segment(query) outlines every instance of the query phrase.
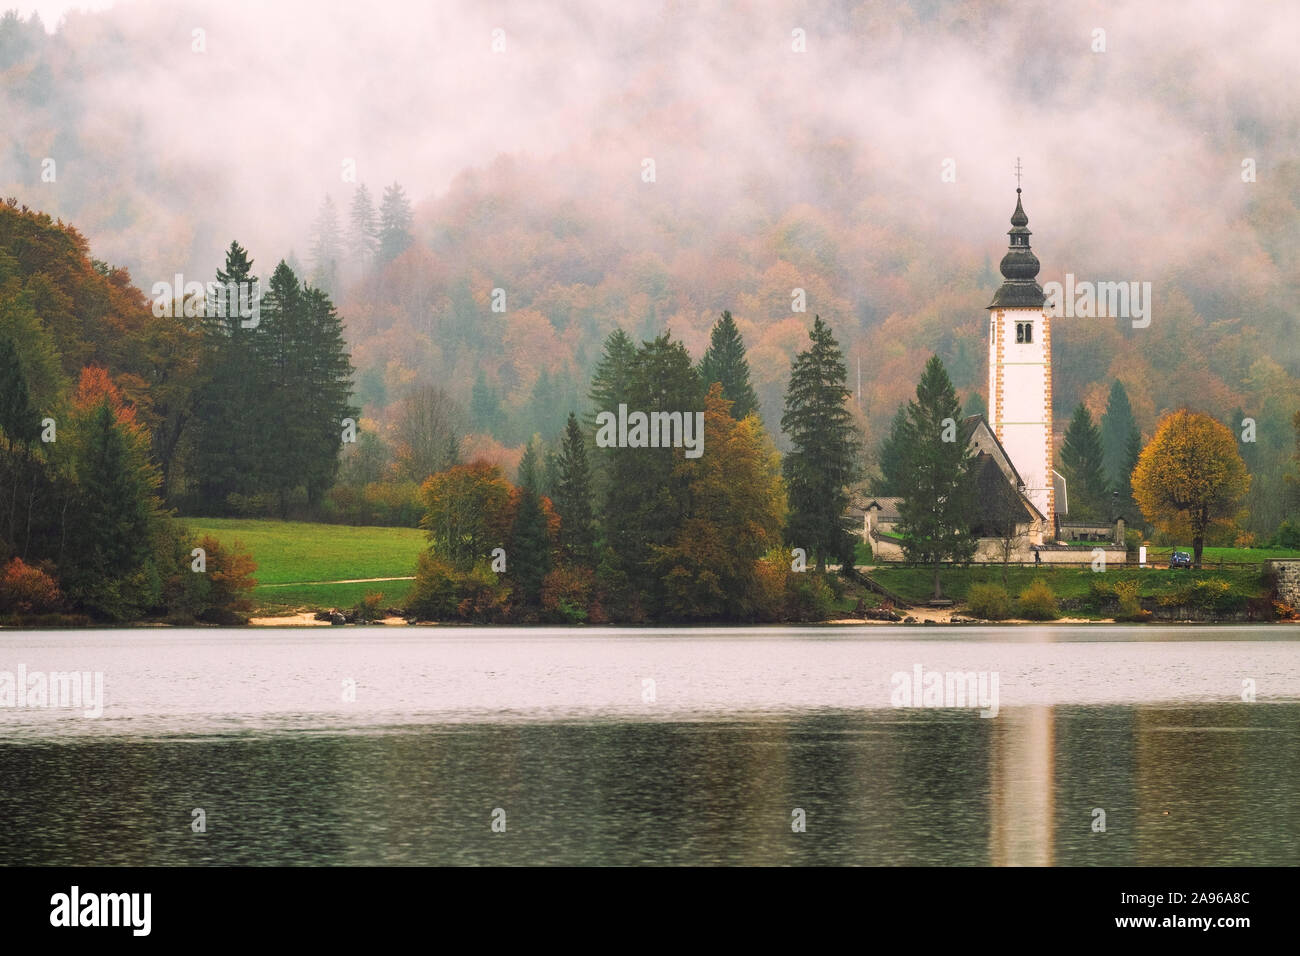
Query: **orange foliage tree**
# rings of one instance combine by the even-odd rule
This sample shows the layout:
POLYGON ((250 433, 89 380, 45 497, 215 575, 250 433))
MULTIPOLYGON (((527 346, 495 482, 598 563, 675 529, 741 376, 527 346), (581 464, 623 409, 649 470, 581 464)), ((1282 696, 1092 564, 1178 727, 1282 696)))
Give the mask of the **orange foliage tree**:
POLYGON ((1195 564, 1200 564, 1207 529, 1215 522, 1235 518, 1251 480, 1232 433, 1226 426, 1207 415, 1183 409, 1166 415, 1159 423, 1154 436, 1142 452, 1132 478, 1134 496, 1148 521, 1170 534, 1191 533, 1195 564))

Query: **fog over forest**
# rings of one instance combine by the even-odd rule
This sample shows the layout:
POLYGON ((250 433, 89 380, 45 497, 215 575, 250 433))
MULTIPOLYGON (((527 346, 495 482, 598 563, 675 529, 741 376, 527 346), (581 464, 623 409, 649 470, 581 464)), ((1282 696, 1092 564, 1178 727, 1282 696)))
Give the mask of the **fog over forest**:
POLYGON ((830 321, 862 386, 860 425, 871 449, 931 353, 939 352, 963 396, 985 387, 985 316, 1015 199, 1017 158, 1042 282, 1064 278, 1152 282, 1155 303, 1149 329, 1098 319, 1061 319, 1054 329, 1057 424, 1081 401, 1099 415, 1113 380, 1123 381, 1146 435, 1162 411, 1188 402, 1226 422, 1241 411, 1260 421, 1257 496, 1273 496, 1292 442, 1288 416, 1300 401, 1297 314, 1300 184, 1294 54, 1300 11, 1290 6, 1163 2, 1078 4, 951 2, 525 4, 124 2, 96 11, 5 25, 0 37, 0 192, 77 226, 98 258, 127 268, 143 293, 176 274, 208 280, 232 238, 247 247, 264 279, 282 257, 311 279, 317 217, 328 194, 343 226, 358 182, 379 202, 386 186, 399 182, 414 206, 413 245, 393 261, 369 267, 342 257, 330 289, 346 324, 364 414, 377 422, 411 388, 436 382, 461 404, 472 446, 512 463, 531 434, 553 439, 570 407, 582 413, 590 370, 609 332, 620 325, 639 340, 669 329, 699 358, 719 311, 731 309, 744 335, 765 420, 775 434, 788 365, 815 313, 830 321), (470 391, 481 381, 504 411, 495 425, 473 420, 470 391), (806 289, 807 313, 790 312, 794 288, 806 289), (506 290, 506 314, 490 311, 492 289, 506 290), (41 180, 45 158, 57 162, 56 181, 41 180))

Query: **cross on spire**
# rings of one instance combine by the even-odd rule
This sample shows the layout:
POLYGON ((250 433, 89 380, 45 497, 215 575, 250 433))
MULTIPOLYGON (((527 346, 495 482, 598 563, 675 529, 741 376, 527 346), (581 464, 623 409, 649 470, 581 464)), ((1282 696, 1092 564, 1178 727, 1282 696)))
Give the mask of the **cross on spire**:
POLYGON ((1020 157, 1017 157, 1016 169, 1017 185, 1017 191, 1020 191, 1022 168, 1020 160, 1020 157))

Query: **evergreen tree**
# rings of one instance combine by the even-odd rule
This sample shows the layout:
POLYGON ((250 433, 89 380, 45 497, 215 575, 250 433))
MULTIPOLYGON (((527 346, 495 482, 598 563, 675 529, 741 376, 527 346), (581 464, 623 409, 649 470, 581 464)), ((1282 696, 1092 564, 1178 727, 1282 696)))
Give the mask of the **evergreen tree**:
MULTIPOLYGON (((654 547, 668 544, 687 514, 687 475, 675 465, 684 458, 682 448, 620 447, 606 449, 608 464, 602 524, 612 555, 613 566, 633 591, 632 599, 650 608, 664 607, 661 584, 648 565, 654 547)), ((681 413, 683 418, 703 409, 703 391, 698 374, 684 346, 666 333, 641 345, 627 370, 625 384, 609 395, 616 400, 610 408, 600 409, 617 415, 619 400, 631 411, 681 413)))
POLYGON ((306 489, 308 507, 315 510, 336 480, 345 418, 356 421, 361 412, 350 403, 353 369, 343 335, 342 321, 328 295, 322 289, 308 288, 304 290, 303 303, 305 323, 302 327, 301 354, 292 388, 303 417, 299 476, 306 489))
POLYGON ((73 470, 78 489, 71 518, 67 523, 67 539, 59 565, 65 592, 76 605, 98 617, 113 620, 131 620, 160 601, 162 580, 153 559, 154 542, 163 520, 155 494, 158 478, 148 459, 148 441, 144 431, 118 419, 107 397, 77 416, 73 470))
POLYGON ((1075 410, 1061 447, 1060 456, 1062 471, 1067 480, 1067 503, 1069 516, 1075 519, 1105 521, 1111 517, 1110 487, 1106 477, 1101 435, 1086 407, 1081 404, 1075 410))
POLYGON ((594 371, 589 394, 593 414, 587 425, 594 427, 594 416, 603 411, 617 412, 618 404, 626 400, 630 370, 637 357, 637 348, 631 339, 621 328, 617 328, 606 339, 603 352, 594 371))
POLYGON ((884 497, 902 497, 906 491, 906 477, 903 470, 903 459, 905 451, 911 442, 908 430, 909 422, 906 404, 898 408, 888 433, 881 442, 878 451, 878 464, 879 476, 871 482, 871 491, 873 495, 884 497))
POLYGON ((40 436, 39 417, 31 407, 27 380, 12 341, 7 337, 0 337, 0 433, 5 437, 11 450, 17 445, 28 446, 40 436))
POLYGON ((413 217, 411 205, 400 185, 395 182, 385 190, 379 213, 378 254, 380 262, 384 264, 391 262, 404 252, 413 241, 411 232, 413 217))
POLYGON ((968 395, 963 410, 963 416, 968 417, 978 415, 983 416, 987 421, 988 415, 988 411, 987 406, 981 394, 978 390, 972 390, 968 395))
POLYGON ((509 553, 509 572, 519 586, 519 592, 527 604, 533 606, 539 605, 542 582, 551 569, 551 540, 539 490, 540 478, 535 443, 529 441, 519 467, 519 500, 512 529, 509 553))
POLYGON ((263 317, 245 319, 241 312, 238 294, 232 297, 227 290, 245 288, 249 305, 257 279, 252 270, 253 263, 242 246, 233 240, 225 256, 225 268, 217 270, 216 281, 226 292, 224 300, 210 300, 202 324, 202 342, 194 401, 194 450, 192 468, 199 498, 198 507, 202 513, 223 513, 228 509, 230 495, 253 493, 260 479, 263 460, 259 421, 268 398, 266 369, 262 366, 263 351, 257 347, 263 317))
POLYGON ((940 567, 944 561, 967 561, 973 555, 976 541, 971 532, 976 513, 974 457, 960 427, 960 408, 954 388, 941 360, 934 354, 927 363, 916 390, 916 398, 907 404, 907 440, 902 451, 900 480, 904 488, 898 528, 907 560, 933 566, 934 598, 942 598, 940 567))
POLYGON ((556 464, 556 476, 553 501, 561 520, 559 535, 559 545, 566 559, 574 563, 588 564, 593 560, 595 541, 594 516, 593 512, 594 492, 584 436, 575 414, 570 411, 556 464))
POLYGON ((793 362, 781 424, 793 447, 784 459, 783 469, 788 491, 789 511, 786 528, 787 543, 815 556, 817 571, 822 572, 829 560, 845 565, 852 565, 855 540, 844 524, 849 500, 848 487, 857 476, 858 437, 847 404, 852 392, 845 386, 846 372, 843 355, 829 327, 817 316, 810 334, 811 348, 797 354, 793 362))
POLYGON ((355 267, 362 271, 368 269, 376 256, 379 244, 376 214, 368 188, 362 183, 356 187, 349 210, 348 253, 355 267))
POLYGON ((1120 381, 1115 380, 1112 384, 1106 408, 1100 420, 1100 435, 1106 476, 1112 487, 1123 490, 1128 484, 1132 469, 1124 470, 1128 464, 1128 451, 1132 434, 1138 430, 1136 421, 1125 389, 1120 381))
POLYGON ((725 310, 712 330, 710 346, 701 360, 699 368, 701 379, 706 389, 714 382, 722 383, 722 396, 732 402, 731 415, 739 421, 758 410, 758 400, 750 381, 750 372, 742 339, 730 312, 725 310))
POLYGON ((475 428, 482 432, 498 436, 504 419, 498 394, 488 383, 484 371, 480 368, 471 392, 470 414, 475 428))
POLYGON ((342 240, 336 207, 331 197, 326 194, 316 221, 313 227, 313 238, 311 250, 312 272, 312 283, 330 293, 336 293, 339 264, 342 254, 342 240))

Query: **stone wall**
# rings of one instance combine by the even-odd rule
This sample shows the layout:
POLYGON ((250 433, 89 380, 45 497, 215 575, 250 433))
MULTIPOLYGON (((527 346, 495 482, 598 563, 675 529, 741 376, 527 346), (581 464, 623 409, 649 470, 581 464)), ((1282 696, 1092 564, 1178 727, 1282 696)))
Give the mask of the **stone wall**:
POLYGON ((1300 561, 1269 561, 1269 570, 1275 575, 1277 596, 1279 600, 1294 606, 1300 606, 1300 561))

